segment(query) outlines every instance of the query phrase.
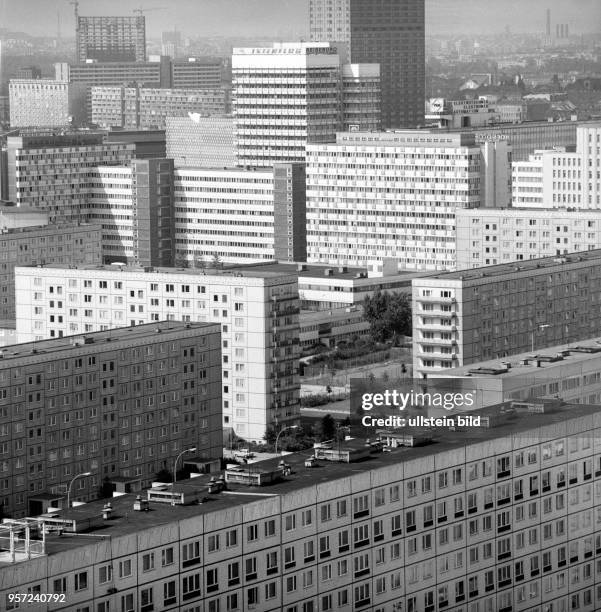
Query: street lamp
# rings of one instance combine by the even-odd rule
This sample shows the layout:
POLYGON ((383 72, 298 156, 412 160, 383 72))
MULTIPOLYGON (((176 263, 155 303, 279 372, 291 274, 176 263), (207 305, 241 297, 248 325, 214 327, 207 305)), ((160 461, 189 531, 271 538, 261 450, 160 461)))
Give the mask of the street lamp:
POLYGON ((535 348, 535 331, 539 331, 547 328, 551 326, 548 324, 539 324, 537 328, 532 330, 531 333, 531 351, 534 352, 535 348))
POLYGON ((297 425, 292 425, 290 426, 286 426, 282 428, 279 432, 276 437, 275 444, 275 454, 279 453, 278 452, 278 442, 280 435, 284 432, 288 430, 294 429, 298 429, 300 427, 297 425))
POLYGON ((186 449, 181 452, 176 458, 174 463, 173 476, 173 484, 172 489, 174 488, 176 481, 176 476, 177 464, 179 460, 185 453, 189 452, 193 452, 197 450, 196 447, 191 447, 193 448, 186 449))
POLYGON ((91 475, 91 472, 86 472, 78 474, 77 475, 73 477, 69 484, 67 492, 67 506, 68 510, 71 506, 70 499, 71 492, 71 488, 73 484, 78 478, 82 477, 86 477, 91 475))

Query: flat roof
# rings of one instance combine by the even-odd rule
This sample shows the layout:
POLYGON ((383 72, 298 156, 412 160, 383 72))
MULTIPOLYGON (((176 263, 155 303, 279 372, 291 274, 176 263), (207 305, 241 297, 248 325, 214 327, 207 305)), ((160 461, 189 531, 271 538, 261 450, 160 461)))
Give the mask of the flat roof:
POLYGON ((397 280, 408 280, 430 274, 429 272, 401 271, 393 275, 381 276, 370 275, 368 269, 360 267, 340 266, 330 264, 310 263, 300 262, 268 261, 264 263, 248 264, 234 264, 230 266, 226 265, 226 269, 247 270, 263 270, 298 275, 299 278, 313 278, 359 280, 365 281, 367 280, 385 282, 391 282, 397 280), (325 270, 331 270, 331 274, 325 275, 325 270), (357 274, 365 274, 360 279, 357 274))
POLYGON ((26 268, 58 269, 83 271, 112 272, 116 274, 122 272, 142 274, 166 274, 194 276, 199 278, 206 277, 238 277, 274 279, 294 275, 292 271, 286 270, 278 271, 264 270, 260 267, 247 269, 243 267, 227 267, 216 269, 210 267, 200 268, 148 267, 142 267, 126 265, 119 266, 110 264, 87 264, 66 266, 62 264, 51 263, 35 266, 22 266, 26 268))
MULTIPOLYGON (((523 435, 531 444, 536 442, 529 431, 582 417, 591 417, 601 413, 601 406, 574 404, 565 404, 556 410, 543 413, 520 412, 504 416, 501 410, 512 403, 508 402, 496 406, 470 412, 471 415, 498 416, 500 421, 495 427, 456 431, 447 430, 433 434, 433 442, 423 446, 394 448, 391 452, 370 454, 369 458, 350 463, 341 463, 319 460, 317 467, 305 468, 305 460, 314 454, 312 449, 242 466, 254 473, 268 473, 276 470, 281 459, 291 467, 291 474, 272 484, 256 487, 228 483, 226 491, 210 495, 206 488, 212 474, 177 482, 176 490, 197 493, 203 503, 172 506, 168 503, 151 502, 149 512, 137 512, 132 509, 136 494, 128 494, 107 500, 99 500, 61 511, 51 516, 84 523, 91 520, 97 521, 106 502, 110 500, 113 510, 112 518, 73 537, 50 534, 46 537, 47 555, 57 554, 99 541, 97 536, 114 537, 129 535, 133 532, 232 508, 263 499, 267 496, 278 496, 379 469, 393 466, 474 444, 478 444, 510 435, 523 435)), ((341 451, 366 448, 364 440, 351 440, 340 444, 341 451)))
POLYGON ((553 346, 496 359, 486 360, 456 368, 446 369, 434 372, 428 374, 428 378, 470 377, 472 378, 483 377, 499 379, 508 378, 529 374, 535 374, 542 369, 553 368, 564 365, 588 362, 594 354, 599 359, 601 359, 601 337, 595 339, 591 339, 553 346), (504 372, 505 364, 510 364, 510 368, 504 372), (523 360, 528 360, 529 364, 522 364, 523 360), (491 374, 491 370, 497 370, 497 374, 491 374))
POLYGON ((433 273, 425 280, 457 280, 466 281, 488 279, 518 272, 538 271, 552 271, 556 268, 572 264, 594 263, 596 259, 601 261, 601 249, 571 253, 566 255, 552 256, 528 260, 523 260, 476 268, 446 272, 433 273))
POLYGON ((85 348, 111 347, 113 343, 124 341, 131 342, 141 341, 151 338, 157 339, 158 334, 164 334, 168 337, 172 334, 188 331, 199 331, 203 330, 210 331, 210 327, 220 332, 221 328, 220 323, 210 323, 166 321, 161 321, 127 327, 122 327, 109 330, 67 336, 17 344, 0 347, 0 368, 6 365, 11 359, 44 355, 50 353, 85 348))

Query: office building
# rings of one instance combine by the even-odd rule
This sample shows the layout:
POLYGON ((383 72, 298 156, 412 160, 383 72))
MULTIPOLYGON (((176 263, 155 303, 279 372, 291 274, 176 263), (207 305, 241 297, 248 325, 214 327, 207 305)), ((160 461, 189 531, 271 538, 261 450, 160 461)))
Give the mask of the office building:
POLYGON ((205 57, 189 57, 191 58, 176 60, 172 61, 172 87, 180 89, 207 89, 216 90, 223 87, 223 61, 221 58, 205 57))
POLYGON ((474 133, 478 142, 505 140, 509 143, 512 149, 512 161, 517 162, 527 161, 530 155, 537 150, 548 149, 558 146, 565 147, 575 147, 577 142, 577 126, 587 126, 599 124, 594 120, 580 121, 530 121, 519 124, 502 124, 489 126, 469 127, 462 127, 461 131, 474 133))
POLYGON ((116 126, 130 129, 165 128, 166 118, 172 116, 186 116, 190 113, 223 115, 230 111, 229 92, 224 89, 166 89, 162 88, 152 89, 137 87, 92 87, 90 95, 91 103, 91 122, 102 127, 116 126))
POLYGON ((196 113, 190 113, 185 117, 166 117, 166 156, 173 159, 176 167, 219 167, 223 168, 236 166, 237 162, 234 133, 235 129, 233 116, 202 116, 196 113))
POLYGON ((474 408, 493 405, 508 400, 517 400, 530 401, 534 398, 559 397, 571 404, 599 404, 601 400, 601 377, 599 373, 601 362, 601 340, 593 339, 540 349, 539 343, 546 330, 542 329, 535 333, 531 340, 531 350, 502 360, 490 360, 449 370, 443 370, 428 375, 428 380, 436 381, 443 378, 445 383, 460 380, 476 391, 476 399, 474 408))
POLYGON ((102 228, 102 260, 107 263, 121 262, 139 266, 173 266, 174 230, 174 206, 173 161, 169 159, 134 159, 128 166, 98 166, 89 170, 89 187, 83 215, 89 222, 98 223, 102 228))
POLYGON ((456 216, 456 270, 527 260, 601 248, 601 210, 546 209, 542 215, 540 209, 532 208, 479 208, 479 209, 458 209, 456 216))
POLYGON ((84 266, 67 268, 52 265, 39 268, 16 268, 17 333, 20 340, 34 340, 169 320, 189 322, 217 322, 222 324, 223 426, 242 438, 261 441, 269 425, 278 428, 296 423, 299 414, 298 343, 298 285, 296 275, 255 270, 182 270, 170 268, 130 268, 111 266, 84 266), (61 287, 63 298, 58 304, 57 287, 61 287))
POLYGON ((146 62, 146 41, 145 18, 142 14, 132 17, 108 17, 80 16, 76 14, 76 61, 81 64, 91 60, 104 63, 113 62, 146 62))
POLYGON ((85 104, 85 88, 80 84, 66 82, 47 79, 12 79, 9 83, 10 127, 58 127, 72 125, 80 125, 85 122, 86 115, 85 104))
POLYGON ((223 263, 250 263, 275 259, 285 261, 306 261, 306 193, 304 164, 279 162, 271 168, 246 169, 238 168, 178 168, 175 173, 175 238, 176 258, 193 266, 208 265, 217 260, 223 263))
POLYGON ((347 131, 352 130, 371 131, 379 130, 381 125, 380 110, 381 94, 380 73, 379 64, 342 64, 342 122, 341 131, 347 131))
POLYGON ((333 41, 343 43, 350 51, 350 62, 380 64, 382 98, 382 126, 386 128, 416 128, 424 122, 425 81, 425 0, 377 0, 310 0, 310 33, 312 41, 333 41))
POLYGON ((104 133, 104 142, 109 143, 119 142, 120 143, 130 143, 135 145, 135 159, 148 159, 169 157, 166 153, 166 135, 165 130, 156 130, 146 129, 142 130, 113 128, 108 130, 104 133))
POLYGON ((148 605, 161 610, 256 610, 424 612, 439 609, 495 612, 548 610, 593 612, 601 607, 601 597, 596 585, 601 572, 595 559, 600 521, 598 497, 594 495, 601 473, 594 442, 600 427, 598 406, 558 405, 553 413, 550 404, 534 403, 504 405, 505 411, 515 410, 514 420, 493 410, 481 412, 492 424, 475 432, 446 430, 432 445, 371 453, 363 441, 287 455, 281 467, 277 459, 227 470, 221 482, 210 481, 208 476, 152 489, 141 499, 129 494, 112 500, 110 508, 98 501, 49 516, 3 525, 2 552, 7 561, 0 569, 3 604, 11 593, 61 592, 73 606, 98 610, 144 610, 148 605), (10 545, 25 530, 32 536, 27 551, 11 554, 10 545), (319 457, 315 470, 309 457, 314 451, 319 457))
POLYGON ((102 134, 89 132, 72 132, 64 134, 49 130, 30 133, 23 133, 19 136, 8 136, 7 141, 8 175, 8 198, 18 205, 42 210, 48 212, 51 220, 74 221, 84 221, 90 180, 91 169, 101 165, 115 166, 129 163, 135 154, 135 145, 124 143, 104 143, 102 134))
POLYGON ((407 130, 381 133, 339 133, 335 144, 307 145, 307 253, 309 262, 364 267, 381 266, 384 260, 396 259, 398 269, 415 270, 437 270, 453 268, 455 264, 455 211, 459 208, 471 208, 494 205, 495 195, 507 205, 509 199, 508 180, 509 152, 506 142, 492 143, 489 149, 477 143, 472 134, 465 134, 407 130))
POLYGON ((29 65, 31 66, 22 66, 17 68, 14 75, 14 79, 20 80, 21 79, 25 79, 29 80, 34 79, 42 79, 42 74, 41 69, 37 66, 29 65))
POLYGON ((161 35, 161 55, 168 56, 175 59, 179 54, 182 46, 182 41, 181 32, 174 29, 173 31, 163 31, 161 35))
POLYGON ((65 225, 23 226, 0 231, 0 250, 1 254, 0 271, 0 326, 15 328, 15 283, 14 270, 16 266, 39 265, 54 263, 66 266, 74 264, 89 265, 101 263, 101 231, 98 225, 65 225))
POLYGON ((598 316, 597 291, 601 278, 601 250, 593 250, 557 258, 553 257, 432 275, 426 278, 413 280, 413 360, 415 376, 425 375, 432 371, 463 366, 486 360, 503 358, 530 350, 533 334, 539 349, 598 336, 601 332, 601 322, 598 316))
POLYGON ((151 62, 90 62, 79 64, 55 63, 55 79, 64 80, 74 83, 83 83, 89 86, 121 86, 125 84, 134 83, 143 86, 152 88, 172 86, 171 63, 168 57, 161 57, 159 61, 151 62))
MULTIPOLYGON (((3 477, 1 494, 4 514, 17 518, 45 512, 51 505, 65 506, 69 486, 71 501, 97 499, 100 487, 134 490, 149 486, 161 470, 171 471, 176 457, 187 448, 196 449, 185 458, 200 465, 212 463, 221 456, 222 438, 220 411, 220 330, 216 324, 156 322, 148 325, 10 346, 3 349, 0 363, 5 413, 11 405, 12 436, 0 444, 7 468, 3 477), (74 477, 90 472, 75 482, 74 477)), ((60 299, 67 289, 64 284, 54 287, 53 299, 60 299)))
POLYGON ((577 143, 575 151, 560 147, 537 151, 524 162, 513 163, 513 198, 512 202, 514 207, 544 208, 561 208, 570 207, 580 209, 601 209, 601 172, 599 168, 601 161, 601 123, 577 127, 577 143))
POLYGON ((232 105, 235 122, 238 164, 254 166, 270 166, 277 161, 305 161, 305 150, 308 143, 334 142, 337 129, 342 129, 342 119, 346 122, 360 120, 369 128, 379 124, 378 106, 373 103, 378 94, 377 67, 369 66, 342 67, 343 63, 336 47, 326 43, 274 43, 272 47, 246 48, 234 48, 232 59, 232 105))

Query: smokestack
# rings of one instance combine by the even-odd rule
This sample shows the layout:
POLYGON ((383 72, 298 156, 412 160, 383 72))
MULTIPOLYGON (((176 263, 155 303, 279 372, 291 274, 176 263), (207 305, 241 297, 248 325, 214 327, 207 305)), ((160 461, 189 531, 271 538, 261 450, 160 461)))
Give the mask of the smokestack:
POLYGON ((549 37, 551 34, 551 10, 548 8, 546 11, 546 35, 549 37))

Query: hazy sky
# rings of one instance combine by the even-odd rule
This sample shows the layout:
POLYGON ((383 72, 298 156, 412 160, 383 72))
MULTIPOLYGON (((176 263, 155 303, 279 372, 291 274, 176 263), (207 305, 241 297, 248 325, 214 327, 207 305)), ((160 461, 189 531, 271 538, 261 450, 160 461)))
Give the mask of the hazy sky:
MULTIPOLYGON (((279 38, 292 35, 303 36, 307 33, 308 0, 80 0, 80 15, 131 15, 134 8, 163 8, 159 10, 151 10, 146 13, 148 36, 159 36, 161 31, 176 28, 189 35, 261 36, 279 38)), ((502 32, 508 24, 514 31, 545 31, 545 8, 551 8, 553 24, 560 22, 569 24, 571 33, 601 31, 601 0, 426 0, 427 31, 434 33, 456 31, 476 34, 502 32)), ((68 0, 0 0, 0 26, 39 35, 56 36, 58 14, 60 14, 62 36, 72 35, 74 27, 73 10, 68 0)))

